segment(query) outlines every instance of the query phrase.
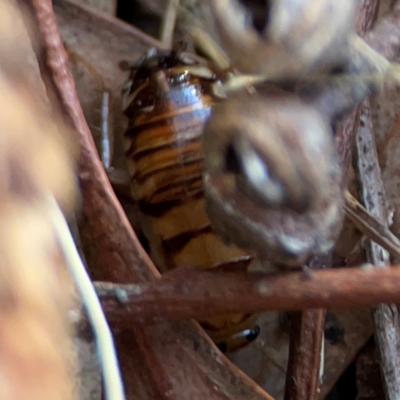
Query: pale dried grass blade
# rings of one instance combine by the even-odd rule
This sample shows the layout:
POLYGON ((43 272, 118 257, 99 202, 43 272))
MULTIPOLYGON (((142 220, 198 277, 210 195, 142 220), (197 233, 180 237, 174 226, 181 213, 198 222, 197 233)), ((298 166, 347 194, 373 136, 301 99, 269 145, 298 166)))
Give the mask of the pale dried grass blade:
POLYGON ((375 217, 347 191, 345 194, 345 210, 347 216, 361 232, 381 246, 390 253, 396 257, 400 257, 400 240, 388 229, 387 225, 381 222, 375 217))
POLYGON ((90 278, 82 262, 67 224, 61 211, 54 198, 50 196, 48 199, 48 205, 47 209, 70 271, 73 277, 81 296, 97 341, 98 355, 101 364, 104 380, 104 384, 107 400, 124 400, 125 396, 112 334, 105 317, 99 300, 90 278))

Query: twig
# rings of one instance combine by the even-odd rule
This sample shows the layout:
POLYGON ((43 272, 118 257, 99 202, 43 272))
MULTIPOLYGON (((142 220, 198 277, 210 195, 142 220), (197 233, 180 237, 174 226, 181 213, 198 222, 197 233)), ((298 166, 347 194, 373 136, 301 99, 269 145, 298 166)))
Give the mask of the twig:
MULTIPOLYGON (((359 177, 361 189, 361 196, 367 210, 385 224, 387 220, 389 212, 382 180, 373 133, 372 122, 370 116, 370 110, 369 103, 365 102, 362 110, 361 123, 357 136, 358 164, 359 177)), ((398 329, 398 312, 395 304, 381 304, 374 310, 373 314, 375 325, 375 336, 379 348, 381 361, 381 367, 387 400, 400 399, 400 362, 398 349, 400 333, 398 329)), ((390 265, 389 253, 372 241, 368 239, 367 244, 367 256, 370 262, 375 264, 377 268, 384 268, 390 265)))
POLYGON ((202 29, 196 26, 192 30, 191 34, 194 42, 208 57, 211 60, 222 70, 230 67, 230 63, 229 59, 225 53, 214 39, 202 29))
POLYGON ((180 0, 167 0, 167 4, 162 20, 160 32, 160 39, 164 46, 168 49, 172 48, 175 27, 180 0))
POLYGON ((54 198, 50 197, 48 203, 47 209, 66 261, 81 296, 90 322, 94 332, 97 344, 97 349, 103 375, 106 398, 110 400, 124 400, 125 397, 112 335, 95 290, 79 255, 67 224, 61 211, 54 198))
POLYGON ((101 116, 101 159, 104 166, 108 171, 111 168, 113 155, 112 150, 113 149, 112 142, 110 138, 112 134, 111 130, 110 113, 110 92, 104 91, 102 95, 101 116))
POLYGON ((346 214, 360 231, 392 254, 397 257, 400 257, 400 240, 388 229, 387 225, 383 223, 366 210, 349 192, 345 192, 345 206, 346 214))
POLYGON ((400 268, 396 266, 390 269, 376 269, 370 265, 360 268, 329 269, 312 272, 310 276, 301 271, 275 274, 249 274, 222 272, 218 273, 206 271, 174 271, 166 274, 156 282, 132 285, 97 282, 95 286, 108 320, 114 327, 129 327, 138 322, 153 323, 162 319, 174 321, 194 318, 202 320, 208 317, 226 313, 254 313, 273 310, 302 310, 310 308, 355 307, 376 305, 388 301, 395 302, 400 300, 400 268))
MULTIPOLYGON (((318 397, 321 378, 320 368, 321 358, 323 361, 323 356, 322 352, 323 348, 324 331, 326 310, 322 309, 311 309, 292 314, 291 324, 289 356, 286 378, 285 395, 284 400, 316 400, 318 397)), ((312 270, 325 268, 331 264, 330 260, 330 256, 321 256, 313 258, 307 267, 312 270)))
MULTIPOLYGON (((355 108, 354 112, 345 119, 341 129, 336 134, 336 146, 341 159, 343 171, 346 171, 351 160, 351 156, 356 130, 356 125, 359 120, 360 107, 359 106, 355 108)), ((363 37, 375 24, 379 8, 379 0, 365 0, 361 1, 356 23, 356 27, 357 33, 363 37)), ((379 32, 375 34, 375 29, 372 34, 368 34, 368 38, 372 37, 379 36, 379 32)), ((375 48, 373 44, 368 42, 375 50, 379 51, 379 49, 375 48)), ((380 52, 384 56, 388 56, 384 52, 380 52)))
POLYGON ((288 366, 285 389, 285 400, 295 399, 298 400, 307 400, 318 399, 321 375, 320 364, 323 359, 323 345, 326 309, 311 309, 300 313, 293 313, 291 317, 291 330, 288 366))

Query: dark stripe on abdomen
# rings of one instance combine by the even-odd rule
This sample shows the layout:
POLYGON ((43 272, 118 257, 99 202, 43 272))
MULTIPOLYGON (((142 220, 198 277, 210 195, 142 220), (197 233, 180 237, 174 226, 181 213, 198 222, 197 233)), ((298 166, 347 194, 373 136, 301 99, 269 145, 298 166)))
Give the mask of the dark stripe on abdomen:
POLYGON ((164 211, 160 212, 161 216, 174 205, 199 195, 202 190, 203 157, 200 139, 205 118, 209 113, 209 108, 201 110, 189 111, 177 115, 162 117, 158 117, 156 122, 136 124, 131 130, 128 140, 132 143, 127 151, 132 168, 132 192, 134 196, 140 203, 142 210, 146 209, 155 215, 154 207, 159 207, 164 211))
POLYGON ((173 237, 169 239, 162 241, 162 245, 164 250, 165 251, 172 256, 180 252, 191 240, 195 239, 200 236, 205 234, 212 233, 212 229, 210 224, 198 229, 192 230, 184 232, 173 237))
POLYGON ((151 203, 145 200, 139 200, 138 203, 139 210, 144 214, 150 217, 156 218, 160 218, 166 215, 170 211, 174 208, 181 205, 190 199, 200 199, 204 197, 203 187, 196 191, 195 191, 188 197, 184 199, 165 201, 158 203, 151 203))
POLYGON ((159 203, 164 201, 168 201, 172 198, 190 198, 192 193, 197 191, 202 188, 202 175, 196 175, 194 176, 184 176, 178 181, 174 183, 157 188, 153 194, 145 200, 149 201, 151 203, 159 203))
POLYGON ((133 123, 132 125, 128 125, 125 135, 128 139, 136 138, 143 131, 157 130, 165 126, 174 126, 173 132, 182 131, 187 127, 193 125, 193 121, 203 122, 211 115, 211 108, 209 106, 203 108, 194 110, 190 110, 180 113, 176 113, 170 112, 161 114, 157 114, 157 117, 152 119, 151 113, 142 113, 143 122, 137 119, 132 119, 133 123), (145 116, 149 116, 147 120, 144 119, 145 116))

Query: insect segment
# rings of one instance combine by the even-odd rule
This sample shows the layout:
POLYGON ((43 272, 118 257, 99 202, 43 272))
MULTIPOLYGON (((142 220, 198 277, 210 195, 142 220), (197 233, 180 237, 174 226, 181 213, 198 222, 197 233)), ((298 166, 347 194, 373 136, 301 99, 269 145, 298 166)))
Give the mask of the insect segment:
MULTIPOLYGON (((128 127, 125 135, 126 143, 125 149, 131 181, 131 190, 141 212, 140 227, 149 244, 150 255, 161 272, 177 268, 192 267, 206 269, 232 269, 246 271, 254 259, 240 248, 226 245, 213 230, 206 214, 202 183, 203 161, 201 138, 204 123, 209 118, 214 99, 212 93, 212 85, 217 79, 216 74, 209 67, 189 58, 179 51, 168 51, 148 55, 132 68, 131 76, 124 89, 124 111, 129 120, 128 127)), ((210 319, 201 323, 221 349, 229 351, 241 347, 257 337, 259 328, 253 324, 249 315, 235 314, 210 319)))

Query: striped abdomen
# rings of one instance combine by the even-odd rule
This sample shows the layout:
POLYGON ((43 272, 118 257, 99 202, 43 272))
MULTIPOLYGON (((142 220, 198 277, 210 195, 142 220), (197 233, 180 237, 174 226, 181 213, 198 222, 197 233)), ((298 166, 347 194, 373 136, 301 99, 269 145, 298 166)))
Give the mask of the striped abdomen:
MULTIPOLYGON (((158 268, 163 272, 176 268, 189 267, 209 269, 228 265, 246 270, 251 259, 244 251, 236 247, 227 246, 213 231, 205 210, 202 179, 203 159, 201 144, 201 136, 204 122, 210 115, 213 99, 210 93, 211 80, 176 71, 173 67, 163 69, 163 65, 139 67, 130 87, 130 102, 125 112, 129 119, 129 124, 126 134, 126 153, 131 180, 132 196, 137 200, 141 213, 141 228, 149 242, 150 254, 158 268)), ((210 320, 204 323, 211 335, 217 342, 248 328, 248 316, 238 314, 210 320)))

